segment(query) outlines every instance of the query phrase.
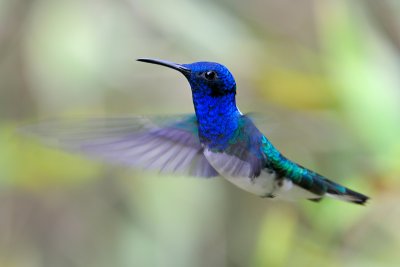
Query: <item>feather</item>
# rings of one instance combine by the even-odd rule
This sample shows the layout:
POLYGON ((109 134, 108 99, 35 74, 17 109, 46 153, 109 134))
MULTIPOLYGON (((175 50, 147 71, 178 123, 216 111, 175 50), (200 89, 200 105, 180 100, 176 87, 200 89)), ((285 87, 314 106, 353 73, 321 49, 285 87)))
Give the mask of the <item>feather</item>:
POLYGON ((157 170, 164 173, 173 173, 201 177, 214 177, 219 175, 203 155, 203 149, 200 143, 197 132, 197 121, 195 115, 185 115, 183 116, 155 117, 144 117, 136 116, 120 118, 100 118, 86 119, 52 120, 24 127, 22 131, 27 134, 38 138, 50 146, 55 147, 101 159, 114 163, 148 169, 157 170))
POLYGON ((223 176, 241 178, 245 177, 253 179, 259 177, 266 164, 266 155, 261 151, 262 141, 261 134, 248 116, 242 115, 239 120, 239 126, 225 144, 218 144, 217 146, 209 145, 205 151, 205 156, 213 167, 223 176))

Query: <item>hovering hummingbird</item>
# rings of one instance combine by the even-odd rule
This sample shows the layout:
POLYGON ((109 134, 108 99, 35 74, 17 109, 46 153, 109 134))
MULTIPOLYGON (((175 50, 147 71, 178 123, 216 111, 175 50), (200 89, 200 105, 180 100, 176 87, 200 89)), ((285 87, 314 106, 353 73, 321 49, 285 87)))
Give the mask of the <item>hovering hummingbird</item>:
POLYGON ((67 122, 50 121, 30 128, 29 132, 38 134, 56 142, 56 145, 67 149, 103 159, 116 163, 173 173, 206 178, 222 177, 241 188, 260 197, 295 200, 301 198, 318 201, 327 196, 358 204, 364 204, 368 197, 336 183, 286 158, 272 144, 257 128, 250 117, 242 114, 236 105, 236 83, 234 77, 226 67, 218 63, 210 62, 197 62, 189 64, 179 64, 157 59, 139 58, 138 61, 161 65, 177 70, 187 78, 191 88, 195 114, 164 117, 131 117, 102 119, 74 120, 67 122))

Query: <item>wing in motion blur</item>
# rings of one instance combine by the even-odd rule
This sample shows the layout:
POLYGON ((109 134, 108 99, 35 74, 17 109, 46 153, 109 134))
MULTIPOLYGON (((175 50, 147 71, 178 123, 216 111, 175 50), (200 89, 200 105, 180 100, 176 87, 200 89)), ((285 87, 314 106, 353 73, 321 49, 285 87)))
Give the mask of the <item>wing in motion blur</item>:
POLYGON ((36 138, 51 146, 105 160, 113 163, 160 171, 161 172, 174 173, 199 177, 214 177, 219 175, 203 155, 203 149, 199 141, 197 121, 195 115, 183 115, 181 116, 155 117, 147 117, 137 116, 118 118, 73 119, 65 120, 51 120, 36 124, 27 126, 22 129, 23 132, 36 138))

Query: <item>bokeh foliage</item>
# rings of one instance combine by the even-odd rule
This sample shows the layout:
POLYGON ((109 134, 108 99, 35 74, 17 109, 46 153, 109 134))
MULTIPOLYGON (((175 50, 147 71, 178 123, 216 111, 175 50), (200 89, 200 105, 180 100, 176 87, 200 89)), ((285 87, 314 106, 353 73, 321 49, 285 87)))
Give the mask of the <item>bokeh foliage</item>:
POLYGON ((399 202, 400 198, 400 56, 400 6, 396 1, 306 0, 201 1, 173 0, 26 1, 20 0, 0 0, 0 267, 126 266, 400 266, 399 202), (260 126, 276 146, 292 159, 348 186, 366 193, 373 198, 365 208, 328 199, 318 204, 309 202, 289 203, 264 200, 242 191, 221 179, 206 180, 165 176, 107 165, 45 147, 16 133, 15 128, 27 122, 53 117, 129 114, 169 114, 194 112, 188 85, 183 77, 167 69, 135 62, 136 57, 156 57, 184 63, 200 60, 218 61, 228 66, 235 75, 238 86, 238 103, 243 112, 258 112, 260 126))

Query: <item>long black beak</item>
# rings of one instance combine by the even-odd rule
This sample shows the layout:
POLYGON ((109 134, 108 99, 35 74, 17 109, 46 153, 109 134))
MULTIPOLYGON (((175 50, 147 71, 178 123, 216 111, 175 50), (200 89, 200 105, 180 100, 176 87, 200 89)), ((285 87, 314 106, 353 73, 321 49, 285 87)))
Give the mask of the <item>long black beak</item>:
POLYGON ((168 67, 176 70, 180 72, 186 76, 190 75, 191 71, 191 70, 183 66, 183 65, 167 61, 157 59, 143 58, 138 58, 137 61, 149 63, 156 64, 168 67))

